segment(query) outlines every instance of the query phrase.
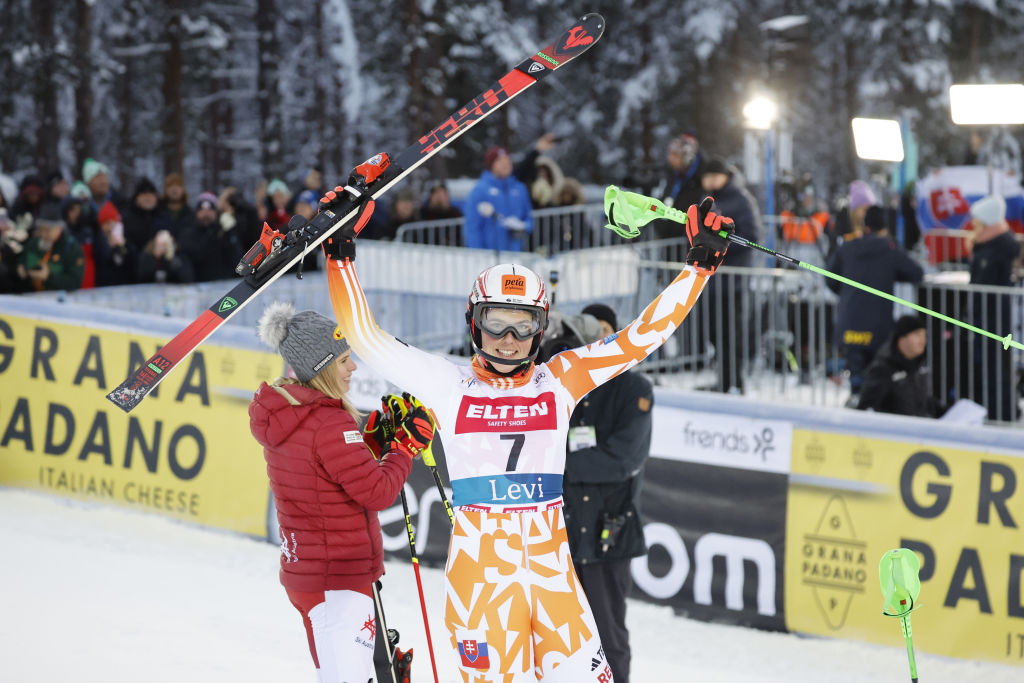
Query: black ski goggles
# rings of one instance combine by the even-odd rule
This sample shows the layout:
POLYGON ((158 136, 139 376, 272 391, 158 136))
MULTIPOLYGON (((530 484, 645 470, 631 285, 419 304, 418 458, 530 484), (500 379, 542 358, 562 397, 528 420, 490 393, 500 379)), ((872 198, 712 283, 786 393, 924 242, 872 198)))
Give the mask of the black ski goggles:
POLYGON ((532 307, 524 307, 512 304, 485 304, 474 307, 474 324, 480 329, 495 338, 500 339, 510 332, 519 340, 527 340, 542 332, 547 327, 547 314, 543 309, 532 307))

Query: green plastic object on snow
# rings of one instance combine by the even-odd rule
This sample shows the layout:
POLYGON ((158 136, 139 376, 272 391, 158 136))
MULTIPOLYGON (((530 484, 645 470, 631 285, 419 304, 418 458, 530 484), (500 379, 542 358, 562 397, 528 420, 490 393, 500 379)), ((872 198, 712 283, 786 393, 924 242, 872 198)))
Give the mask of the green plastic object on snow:
POLYGON ((911 677, 911 681, 916 683, 918 679, 912 639, 911 612, 919 607, 917 600, 921 587, 919 575, 920 563, 918 556, 913 551, 906 548, 896 548, 885 553, 879 563, 879 580, 884 600, 883 615, 900 619, 901 630, 905 640, 911 677))
POLYGON ((640 236, 640 228, 655 219, 666 219, 686 224, 686 213, 668 206, 661 201, 641 194, 624 190, 613 185, 607 187, 604 196, 604 208, 608 223, 605 227, 612 230, 628 240, 640 236))

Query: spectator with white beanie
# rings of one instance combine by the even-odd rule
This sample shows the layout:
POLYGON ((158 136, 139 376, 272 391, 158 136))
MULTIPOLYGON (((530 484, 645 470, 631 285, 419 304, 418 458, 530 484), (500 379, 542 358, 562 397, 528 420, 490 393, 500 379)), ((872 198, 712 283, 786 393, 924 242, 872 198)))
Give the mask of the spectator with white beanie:
MULTIPOLYGON (((1021 247, 1006 220, 1006 202, 1000 195, 989 195, 973 203, 970 208, 970 231, 965 239, 970 256, 970 283, 974 285, 989 285, 1009 287, 1013 285, 1014 263, 1019 256, 1021 247)), ((1009 354, 987 340, 977 339, 975 343, 974 360, 978 368, 975 379, 983 385, 975 390, 984 389, 982 399, 988 410, 990 420, 1015 421, 1017 414, 1014 375, 1016 371, 1009 354)), ((1011 331, 1011 296, 990 292, 974 292, 972 296, 972 324, 1002 335, 1011 331)))

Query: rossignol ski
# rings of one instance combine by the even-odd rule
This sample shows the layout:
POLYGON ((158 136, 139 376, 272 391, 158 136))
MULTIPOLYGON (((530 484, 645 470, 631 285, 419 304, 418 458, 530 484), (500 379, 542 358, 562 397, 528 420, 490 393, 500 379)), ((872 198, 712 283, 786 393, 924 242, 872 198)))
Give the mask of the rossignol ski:
POLYGON ((243 279, 108 394, 107 399, 129 413, 182 361, 225 322, 314 248, 340 228, 351 237, 361 230, 373 209, 373 201, 415 169, 491 113, 532 85, 594 45, 604 33, 605 21, 598 13, 584 15, 554 42, 524 60, 470 102, 449 116, 445 121, 394 157, 379 153, 356 168, 341 192, 329 193, 318 214, 307 224, 293 217, 286 234, 265 227, 260 239, 244 256, 237 269, 243 279))

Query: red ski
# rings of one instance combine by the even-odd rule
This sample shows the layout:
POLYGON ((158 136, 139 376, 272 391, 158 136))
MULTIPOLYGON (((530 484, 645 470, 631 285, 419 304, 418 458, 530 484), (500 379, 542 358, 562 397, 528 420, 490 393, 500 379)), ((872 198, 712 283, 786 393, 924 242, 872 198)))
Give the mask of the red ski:
POLYGON ((524 60, 481 94, 449 116, 445 121, 394 157, 383 154, 377 155, 355 169, 344 188, 325 197, 318 214, 308 223, 290 224, 286 235, 266 228, 259 242, 250 249, 237 267, 242 280, 107 395, 107 399, 128 413, 156 387, 158 383, 210 335, 252 299, 339 228, 356 235, 372 211, 372 202, 428 159, 518 94, 593 46, 603 34, 605 23, 600 14, 590 13, 580 19, 554 42, 524 60))

